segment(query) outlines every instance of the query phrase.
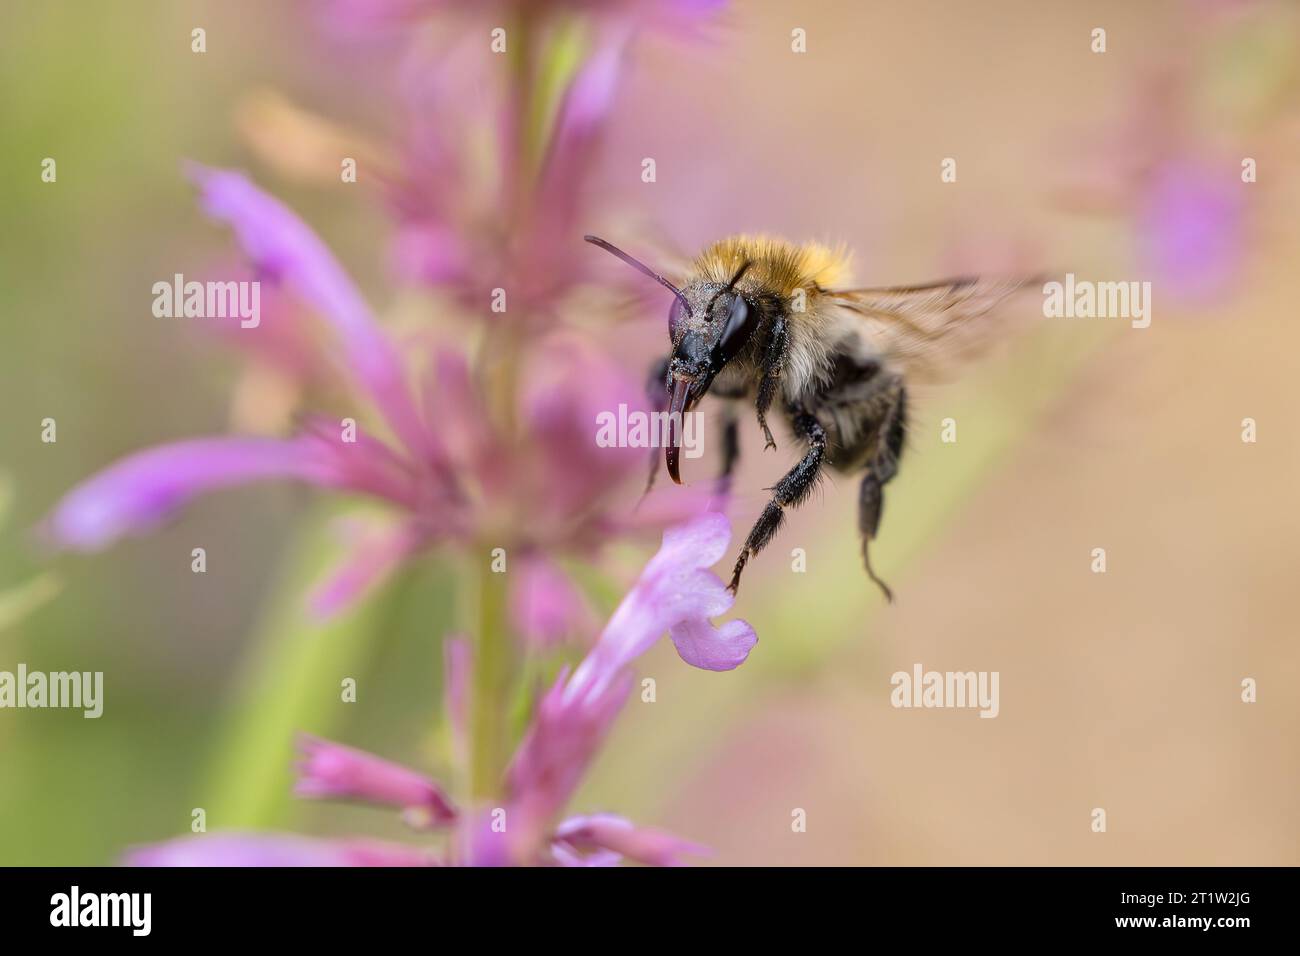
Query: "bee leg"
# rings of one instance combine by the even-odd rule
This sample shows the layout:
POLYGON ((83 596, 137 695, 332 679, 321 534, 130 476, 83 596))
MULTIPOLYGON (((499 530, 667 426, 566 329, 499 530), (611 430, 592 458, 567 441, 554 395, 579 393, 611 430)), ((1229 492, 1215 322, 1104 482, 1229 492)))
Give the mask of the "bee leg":
POLYGON ((738 589, 740 578, 749 558, 761 551, 776 535, 784 520, 784 508, 799 506, 807 499, 820 475, 827 443, 826 433, 815 417, 804 411, 798 411, 791 416, 795 435, 808 441, 809 447, 804 457, 773 487, 773 497, 752 529, 733 570, 733 576, 728 587, 734 594, 738 589))
POLYGON ((893 601, 892 591, 884 581, 877 576, 872 568, 869 555, 869 544, 876 536, 883 504, 883 487, 881 481, 874 472, 868 471, 861 482, 859 500, 859 526, 862 542, 862 555, 865 569, 868 576, 882 591, 889 602, 893 601))
POLYGON ((889 602, 893 601, 892 591, 885 582, 876 575, 870 563, 869 544, 877 535, 883 504, 883 487, 897 472, 906 432, 906 391, 900 383, 895 390, 887 412, 881 424, 878 448, 860 487, 859 502, 859 528, 862 540, 862 556, 867 575, 882 591, 889 602))
MULTIPOLYGON (((668 398, 667 381, 671 358, 667 355, 653 364, 648 373, 646 384, 646 398, 652 412, 665 412, 668 406, 668 398)), ((646 484, 641 497, 642 501, 651 492, 662 463, 658 448, 652 443, 649 460, 650 464, 646 484)))
POLYGON ((757 418, 766 440, 765 450, 775 448, 776 444, 766 420, 766 416, 776 396, 780 378, 786 358, 788 346, 787 330, 785 319, 778 317, 771 325, 767 346, 763 359, 762 375, 758 388, 756 404, 757 418))

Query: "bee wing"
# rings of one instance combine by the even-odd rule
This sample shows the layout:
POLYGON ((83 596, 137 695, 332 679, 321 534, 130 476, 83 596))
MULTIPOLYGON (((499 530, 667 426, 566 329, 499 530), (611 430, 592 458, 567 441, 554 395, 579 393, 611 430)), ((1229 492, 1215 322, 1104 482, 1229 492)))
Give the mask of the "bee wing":
POLYGON ((923 285, 827 291, 826 295, 843 308, 855 313, 862 320, 866 337, 882 357, 916 380, 944 380, 953 365, 980 354, 1008 328, 998 308, 1009 296, 1045 281, 1040 277, 1004 279, 963 277, 923 285))

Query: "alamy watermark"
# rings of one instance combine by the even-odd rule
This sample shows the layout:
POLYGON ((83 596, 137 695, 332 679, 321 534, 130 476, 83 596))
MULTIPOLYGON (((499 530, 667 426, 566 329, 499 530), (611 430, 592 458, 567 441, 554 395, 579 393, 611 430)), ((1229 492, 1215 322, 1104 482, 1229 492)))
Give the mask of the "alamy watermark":
POLYGON ((155 282, 152 287, 154 298, 152 310, 154 316, 160 318, 239 318, 241 328, 257 328, 260 323, 260 284, 259 280, 243 281, 185 281, 183 274, 176 273, 171 282, 163 281, 155 282))
POLYGON ((1094 282, 1089 280, 1078 280, 1073 273, 1066 273, 1064 282, 1050 281, 1043 285, 1043 315, 1047 318, 1129 318, 1133 328, 1145 329, 1151 325, 1151 282, 1125 281, 1094 282))
POLYGON ((25 663, 18 663, 16 672, 0 671, 0 708, 58 708, 83 709, 85 718, 99 718, 103 711, 103 672, 29 672, 25 663))
POLYGON ((596 415, 596 442, 599 447, 659 448, 673 446, 681 448, 685 457, 691 459, 699 458, 703 453, 704 426, 702 412, 672 413, 661 411, 651 412, 631 409, 625 404, 620 404, 617 411, 602 411, 596 415))
POLYGON ((891 677, 891 705, 896 708, 978 708, 980 718, 995 718, 999 712, 999 672, 974 671, 960 672, 925 671, 918 662, 911 672, 897 671, 891 677))
POLYGON ((135 937, 148 936, 151 931, 151 892, 115 893, 82 893, 78 885, 73 885, 68 893, 56 893, 51 898, 50 925, 54 927, 129 927, 135 937))

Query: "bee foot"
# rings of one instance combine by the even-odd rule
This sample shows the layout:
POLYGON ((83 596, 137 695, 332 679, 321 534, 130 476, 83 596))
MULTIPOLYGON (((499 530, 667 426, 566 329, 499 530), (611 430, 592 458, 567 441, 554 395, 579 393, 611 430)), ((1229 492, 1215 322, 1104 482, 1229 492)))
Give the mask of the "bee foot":
POLYGON ((737 594, 741 575, 747 562, 749 555, 747 550, 741 554, 733 570, 733 575, 727 588, 734 596, 737 594))

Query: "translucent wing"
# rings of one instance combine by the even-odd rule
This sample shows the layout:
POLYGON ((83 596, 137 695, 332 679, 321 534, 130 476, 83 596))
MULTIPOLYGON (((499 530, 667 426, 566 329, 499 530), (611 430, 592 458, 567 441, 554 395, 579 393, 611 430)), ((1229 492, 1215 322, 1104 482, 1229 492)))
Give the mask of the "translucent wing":
POLYGON ((912 378, 922 380, 943 380, 951 367, 984 351, 989 345, 1010 330, 1003 302, 1015 293, 1042 285, 1042 277, 1003 279, 966 277, 945 280, 924 285, 826 291, 831 300, 861 319, 865 327, 863 332, 875 351, 912 378))

